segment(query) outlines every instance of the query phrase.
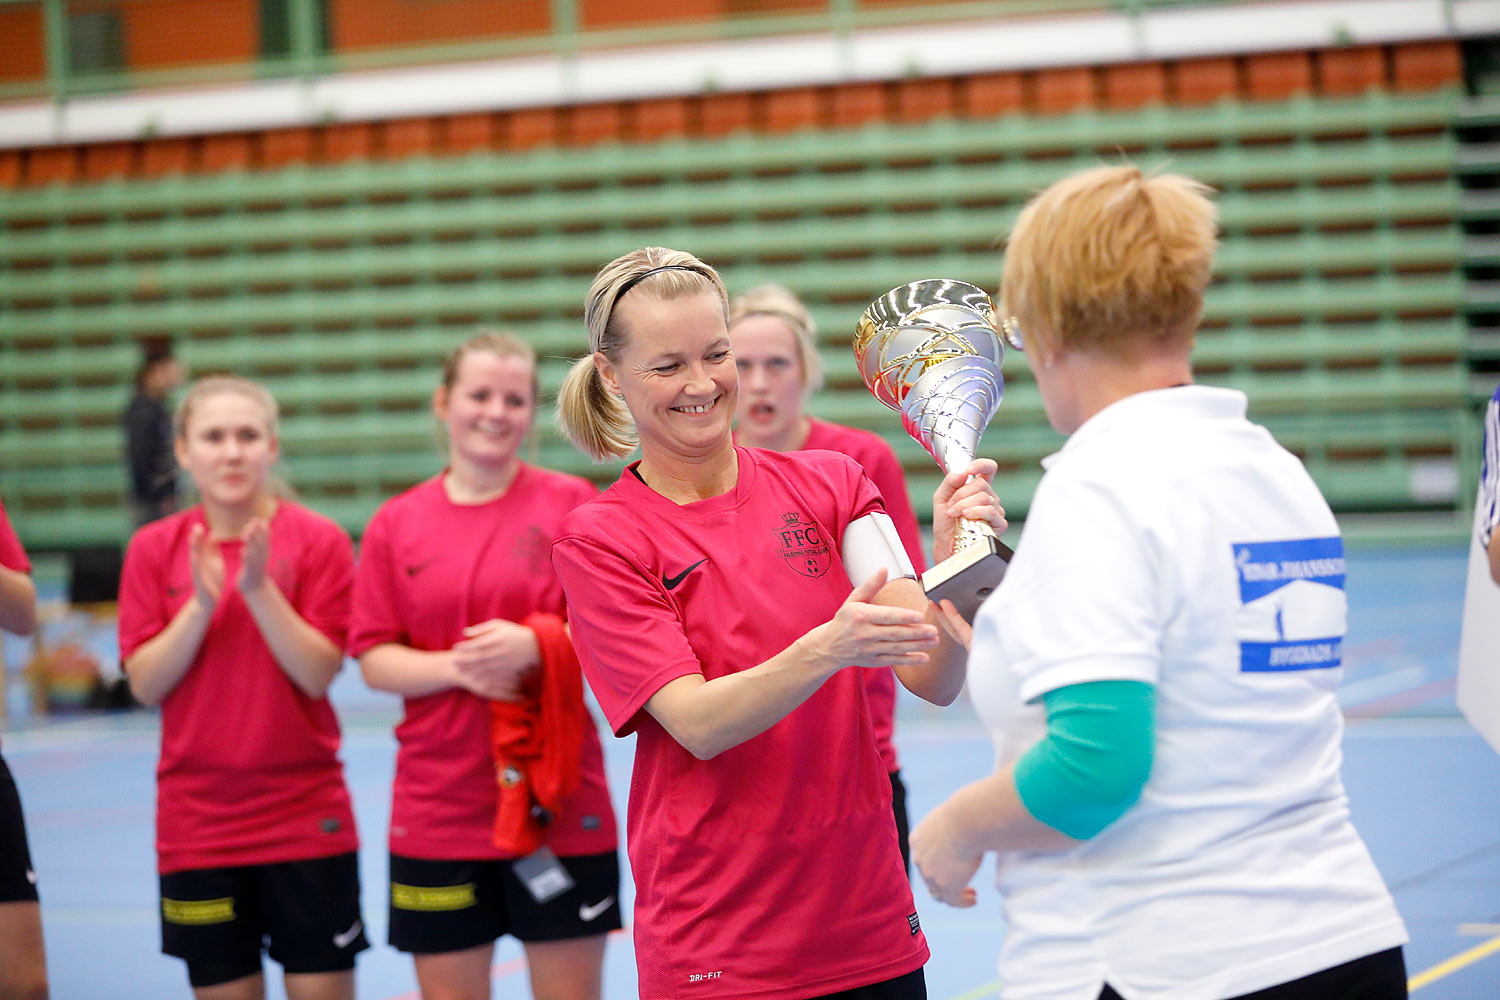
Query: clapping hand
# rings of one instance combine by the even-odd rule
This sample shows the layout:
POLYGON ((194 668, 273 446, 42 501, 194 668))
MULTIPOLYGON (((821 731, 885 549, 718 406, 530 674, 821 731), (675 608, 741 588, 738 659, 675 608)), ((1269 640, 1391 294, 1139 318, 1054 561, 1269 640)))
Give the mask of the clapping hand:
POLYGON ((223 591, 225 576, 224 561, 216 543, 212 540, 204 524, 194 524, 189 533, 189 558, 194 592, 197 599, 204 608, 210 609, 215 606, 223 591))
POLYGON ((265 518, 255 517, 247 523, 241 534, 241 538, 244 544, 241 565, 236 584, 242 594, 248 594, 260 589, 267 582, 266 571, 269 553, 269 523, 265 518))

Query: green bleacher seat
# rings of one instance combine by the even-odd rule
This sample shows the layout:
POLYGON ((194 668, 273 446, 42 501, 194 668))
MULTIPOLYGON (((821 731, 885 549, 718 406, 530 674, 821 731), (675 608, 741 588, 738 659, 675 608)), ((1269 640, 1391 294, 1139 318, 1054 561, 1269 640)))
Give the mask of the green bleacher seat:
POLYGON ((1173 157, 1198 152, 1189 146, 1215 141, 1235 147, 1278 139, 1329 139, 1354 144, 1348 137, 1400 135, 1413 130, 1447 131, 1460 109, 1461 99, 1450 91, 1416 96, 1372 92, 1358 98, 1334 100, 1303 97, 1284 102, 1248 104, 1227 103, 1201 108, 1155 107, 1128 113, 1092 111, 1039 119, 1008 116, 986 121, 942 120, 915 127, 877 126, 856 130, 769 137, 744 134, 713 142, 671 140, 644 146, 605 144, 587 151, 551 148, 511 157, 472 156, 437 160, 418 157, 389 163, 356 162, 332 168, 297 166, 275 171, 44 188, 0 203, 0 221, 29 222, 278 206, 352 202, 394 197, 424 197, 484 189, 524 191, 560 187, 589 187, 628 180, 809 169, 819 164, 977 157, 987 152, 1015 158, 1066 151, 1105 156, 1120 150, 1175 150, 1173 157))
MULTIPOLYGON (((314 246, 410 240, 408 272, 533 266, 539 260, 587 271, 596 265, 601 229, 628 245, 719 230, 732 241, 721 248, 721 257, 760 252, 758 229, 777 230, 765 219, 801 213, 835 226, 859 227, 855 220, 822 217, 824 212, 925 204, 948 208, 956 239, 987 242, 1004 229, 1028 194, 1069 171, 1098 161, 1087 156, 1061 162, 1025 163, 1022 175, 1011 181, 1007 163, 936 167, 918 183, 907 171, 879 170, 850 174, 816 174, 767 179, 750 178, 639 189, 606 188, 580 193, 541 192, 523 200, 481 192, 458 201, 286 211, 255 216, 214 216, 17 231, 0 246, 0 259, 21 262, 133 261, 138 265, 125 287, 170 285, 178 268, 198 269, 206 280, 220 286, 234 284, 237 268, 253 276, 255 263, 275 265, 279 248, 305 249, 314 246), (454 260, 454 247, 433 239, 454 234, 492 238, 498 244, 487 261, 454 260), (223 260, 205 257, 159 262, 152 257, 232 251, 244 256, 223 260), (526 244, 535 243, 550 256, 526 255, 526 244), (1010 209, 974 212, 975 203, 1010 209), (703 227, 707 217, 723 222, 703 227), (747 223, 737 230, 722 223, 747 223)), ((1247 149, 1213 152, 1211 162, 1193 163, 1174 156, 1170 165, 1226 189, 1223 211, 1226 227, 1329 224, 1455 214, 1458 200, 1456 185, 1431 179, 1454 154, 1439 142, 1410 140, 1412 173, 1429 176, 1393 191, 1390 179, 1400 173, 1368 147, 1330 160, 1334 164, 1360 160, 1373 177, 1372 189, 1357 197, 1339 186, 1323 187, 1310 166, 1288 166, 1284 150, 1257 153, 1259 176, 1247 149), (1288 190, 1239 192, 1241 186, 1268 182, 1287 169, 1300 169, 1300 185, 1288 190)), ((921 219, 893 211, 883 241, 920 235, 921 219)), ((64 285, 47 291, 70 294, 64 285)), ((38 281, 40 274, 17 273, 38 281)))
MULTIPOLYGON (((361 285, 420 277, 429 282, 446 275, 488 275, 520 272, 544 259, 554 267, 572 267, 592 262, 598 251, 598 236, 571 234, 519 240, 486 235, 462 242, 383 245, 323 250, 295 249, 279 254, 238 253, 204 259, 176 258, 161 263, 128 261, 0 274, 0 294, 15 301, 56 303, 93 299, 131 299, 138 295, 176 296, 209 290, 247 293, 258 289, 361 285)), ((638 231, 635 237, 665 246, 692 241, 707 260, 753 260, 794 250, 804 259, 816 259, 854 247, 903 259, 917 257, 935 232, 957 246, 984 245, 996 236, 996 219, 945 207, 934 211, 894 214, 883 212, 845 218, 800 218, 779 224, 745 223, 687 229, 638 231)), ((1217 262, 1220 274, 1249 276, 1273 273, 1309 273, 1381 268, 1402 270, 1447 266, 1461 252, 1460 233, 1451 219, 1430 225, 1330 233, 1304 230, 1296 235, 1257 238, 1229 235, 1217 262)), ((1376 209, 1365 208, 1368 219, 1385 223, 1376 209)))
MULTIPOLYGON (((366 328, 390 321, 431 323, 451 318, 470 323, 498 313, 501 322, 517 323, 516 316, 535 315, 557 319, 575 314, 587 282, 581 278, 541 278, 355 289, 339 295, 301 289, 279 293, 229 295, 133 304, 117 302, 100 306, 66 306, 12 312, 8 325, 14 336, 64 344, 69 338, 107 336, 123 340, 164 330, 206 331, 320 328, 336 333, 342 327, 366 328)), ((1320 317, 1382 313, 1417 314, 1454 309, 1465 301, 1462 277, 1452 273, 1303 278, 1287 281, 1233 281, 1213 288, 1206 301, 1205 320, 1210 322, 1251 321, 1293 315, 1320 317)), ((916 276, 945 275, 991 286, 998 267, 995 253, 940 253, 921 256, 748 265, 737 269, 738 285, 775 279, 806 295, 848 301, 868 300, 916 276)), ((1469 301, 1490 300, 1483 286, 1470 290, 1469 301)), ((242 349, 255 350, 253 340, 242 349)))
MULTIPOLYGON (((1371 93, 1359 98, 994 118, 816 132, 471 155, 0 191, 0 461, 6 505, 29 545, 42 549, 120 540, 128 529, 118 424, 143 335, 172 333, 193 372, 234 371, 265 381, 284 407, 281 435, 288 477, 308 502, 357 532, 384 497, 442 467, 430 404, 442 357, 479 324, 517 329, 538 348, 543 389, 551 393, 586 343, 580 304, 596 267, 640 244, 683 246, 721 267, 732 290, 775 279, 803 294, 818 321, 829 387, 812 401, 813 413, 876 430, 891 441, 909 475, 916 508, 926 517, 938 468, 859 383, 847 337, 865 302, 894 285, 925 276, 958 277, 994 289, 1002 261, 993 243, 1033 191, 1080 167, 1121 158, 1189 173, 1217 187, 1223 243, 1195 355, 1204 381, 1247 390, 1252 412, 1302 456, 1337 507, 1356 511, 1454 507, 1414 486, 1424 463, 1455 458, 1464 445, 1466 314, 1500 309, 1500 290, 1461 280, 1464 255, 1500 252, 1461 235, 1464 220, 1500 220, 1500 197, 1459 188, 1463 172, 1491 169, 1492 149, 1458 151, 1453 125, 1500 112, 1449 92, 1417 96, 1371 93)), ((1013 517, 1024 516, 1043 455, 1058 448, 1023 358, 1006 357, 1007 395, 982 449, 1002 464, 1002 494, 1013 517)), ((539 463, 610 482, 620 463, 593 464, 559 440, 549 412, 540 415, 532 454, 539 463)))

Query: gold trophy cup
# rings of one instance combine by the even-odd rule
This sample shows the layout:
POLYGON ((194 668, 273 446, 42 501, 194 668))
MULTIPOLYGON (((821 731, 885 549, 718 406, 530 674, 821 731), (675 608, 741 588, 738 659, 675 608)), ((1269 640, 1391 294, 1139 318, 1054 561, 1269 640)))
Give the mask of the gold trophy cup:
MULTIPOLYGON (((945 472, 961 471, 974 461, 980 436, 997 410, 1005 387, 1000 367, 1004 350, 993 303, 982 289, 960 281, 925 278, 893 289, 871 303, 859 320, 853 344, 862 379, 878 400, 901 413, 905 430, 931 454, 945 472)), ((931 600, 950 599, 966 620, 972 621, 981 603, 999 585, 1012 554, 986 522, 964 520, 958 526, 953 554, 922 574, 921 584, 931 600)))

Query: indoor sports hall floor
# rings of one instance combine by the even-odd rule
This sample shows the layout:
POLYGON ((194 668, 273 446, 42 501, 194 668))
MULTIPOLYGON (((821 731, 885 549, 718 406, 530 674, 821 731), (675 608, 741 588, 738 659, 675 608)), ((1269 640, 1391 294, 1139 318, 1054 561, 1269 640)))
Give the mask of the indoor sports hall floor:
MULTIPOLYGON (((1489 1000, 1500 997, 1500 758, 1458 717, 1452 703, 1466 549, 1446 548, 1352 549, 1349 564, 1351 622, 1342 699, 1351 718, 1345 745, 1345 777, 1356 822, 1391 887, 1413 937, 1406 956, 1419 1000, 1489 1000)), ((40 882, 54 1000, 151 1000, 189 996, 182 965, 159 955, 152 832, 153 778, 157 737, 155 713, 12 719, 2 746, 22 792, 40 882)), ((366 919, 375 947, 361 956, 357 975, 360 1000, 416 1000, 410 961, 385 946, 384 839, 394 747, 390 730, 397 704, 363 688, 356 670, 346 670, 334 693, 345 724, 344 759, 361 826, 366 919)), ((989 746, 966 703, 942 711, 914 703, 903 704, 897 735, 914 818, 922 817, 948 791, 988 770, 989 746)), ((981 905, 969 911, 948 910, 917 897, 932 953, 926 976, 932 1000, 979 1000, 996 994, 994 959, 1004 927, 993 890, 981 884, 981 905)), ((607 1000, 637 996, 629 935, 617 935, 610 943, 604 986, 607 1000)), ((519 949, 509 941, 496 952, 495 997, 529 997, 519 949)), ((630 764, 631 742, 606 739, 610 775, 622 815, 630 764)), ((268 995, 282 997, 274 965, 268 995)))

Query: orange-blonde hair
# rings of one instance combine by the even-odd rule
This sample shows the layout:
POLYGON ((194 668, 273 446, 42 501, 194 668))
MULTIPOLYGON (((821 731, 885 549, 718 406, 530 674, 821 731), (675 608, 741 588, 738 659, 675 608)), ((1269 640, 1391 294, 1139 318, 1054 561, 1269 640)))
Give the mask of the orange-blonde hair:
POLYGON ((1217 210, 1209 198, 1210 188, 1186 176, 1171 174, 1148 175, 1133 165, 1096 167, 1066 177, 1041 192, 1024 207, 1010 235, 1002 272, 1001 315, 1015 315, 1027 339, 1056 349, 1095 351, 1130 361, 1163 348, 1191 348, 1217 245, 1217 210))

